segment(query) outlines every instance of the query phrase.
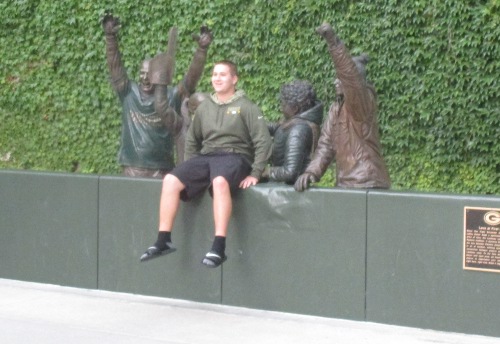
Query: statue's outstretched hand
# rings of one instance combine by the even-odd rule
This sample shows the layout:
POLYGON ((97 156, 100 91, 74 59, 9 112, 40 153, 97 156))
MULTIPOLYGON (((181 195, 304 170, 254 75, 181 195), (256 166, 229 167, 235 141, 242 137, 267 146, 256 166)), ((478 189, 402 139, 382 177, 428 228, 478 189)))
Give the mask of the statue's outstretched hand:
POLYGON ((120 27, 119 17, 115 17, 110 13, 106 13, 101 21, 103 29, 106 35, 114 35, 119 32, 120 27))
POLYGON ((306 172, 304 173, 298 177, 294 185, 295 190, 299 192, 303 192, 305 190, 309 188, 310 183, 313 183, 317 181, 315 176, 312 173, 306 172))
POLYGON ((213 35, 211 31, 208 27, 204 25, 200 29, 200 34, 193 34, 193 39, 198 42, 199 47, 202 48, 206 49, 211 43, 213 39, 213 35))

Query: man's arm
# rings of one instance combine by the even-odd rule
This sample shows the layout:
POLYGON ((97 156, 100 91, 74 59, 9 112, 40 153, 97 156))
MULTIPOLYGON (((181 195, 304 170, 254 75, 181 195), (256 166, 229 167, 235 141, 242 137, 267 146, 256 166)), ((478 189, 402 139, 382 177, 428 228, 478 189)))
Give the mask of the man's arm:
POLYGON ((122 94, 128 87, 128 77, 121 59, 121 55, 118 44, 118 37, 117 37, 120 26, 119 19, 108 13, 104 17, 102 20, 102 26, 105 34, 106 46, 106 55, 107 63, 110 73, 112 87, 118 94, 122 94))
POLYGON ((253 103, 249 105, 248 113, 241 117, 245 122, 248 132, 251 138, 254 150, 254 160, 252 166, 251 176, 259 180, 272 154, 272 139, 269 133, 269 131, 261 110, 253 103))
POLYGON ((252 104, 253 109, 250 111, 251 115, 243 119, 246 123, 247 129, 251 138, 254 149, 254 160, 251 173, 244 179, 240 182, 239 187, 245 189, 257 184, 262 177, 272 153, 272 139, 263 115, 258 107, 254 104, 252 104), (249 117, 253 119, 249 121, 249 117))

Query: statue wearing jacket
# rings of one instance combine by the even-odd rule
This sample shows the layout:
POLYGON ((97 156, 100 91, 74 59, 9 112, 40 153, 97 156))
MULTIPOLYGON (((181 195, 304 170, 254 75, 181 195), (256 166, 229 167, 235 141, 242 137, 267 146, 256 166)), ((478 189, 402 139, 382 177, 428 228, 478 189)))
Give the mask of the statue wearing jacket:
POLYGON ((330 108, 327 120, 323 125, 316 152, 313 159, 304 172, 297 180, 294 187, 298 191, 303 191, 308 188, 310 183, 319 181, 331 163, 335 158, 336 166, 336 186, 348 188, 390 188, 390 178, 384 160, 382 156, 378 130, 376 93, 374 88, 366 79, 365 65, 368 61, 368 57, 364 55, 352 58, 348 50, 329 24, 325 23, 318 28, 317 32, 326 40, 336 71, 337 78, 334 83, 336 88, 337 99, 330 108))
POLYGON ((320 131, 320 127, 323 119, 323 106, 321 102, 317 100, 313 87, 309 82, 301 80, 297 80, 283 85, 280 92, 281 108, 284 118, 282 122, 268 125, 269 130, 274 139, 274 143, 271 163, 271 167, 266 170, 269 181, 284 182, 290 184, 294 184, 299 175, 303 173, 305 169, 311 160, 312 154, 317 145, 320 131))

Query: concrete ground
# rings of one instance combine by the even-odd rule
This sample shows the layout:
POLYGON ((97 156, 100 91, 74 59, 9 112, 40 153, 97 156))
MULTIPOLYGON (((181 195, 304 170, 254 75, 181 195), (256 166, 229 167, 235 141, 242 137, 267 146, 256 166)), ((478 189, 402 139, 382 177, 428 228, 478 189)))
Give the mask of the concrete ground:
POLYGON ((425 343, 440 344, 500 344, 500 338, 442 332, 364 322, 360 322, 224 306, 161 298, 93 290, 80 289, 4 279, 0 279, 0 343, 86 343, 127 343, 210 344, 240 343, 279 344, 309 343, 314 344, 364 344, 421 344, 425 343))

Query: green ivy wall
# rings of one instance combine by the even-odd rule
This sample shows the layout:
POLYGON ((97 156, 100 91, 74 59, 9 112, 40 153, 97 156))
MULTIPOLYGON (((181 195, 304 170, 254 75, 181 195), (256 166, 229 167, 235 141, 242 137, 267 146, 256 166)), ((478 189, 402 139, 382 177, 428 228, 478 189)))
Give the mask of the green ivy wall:
MULTIPOLYGON (((116 161, 120 131, 120 106, 110 87, 104 52, 104 39, 99 20, 107 9, 111 9, 122 21, 120 40, 124 60, 130 77, 137 78, 139 62, 146 56, 152 56, 165 48, 169 27, 176 25, 179 31, 176 71, 176 81, 181 80, 196 46, 190 37, 204 22, 213 29, 215 39, 210 49, 204 77, 199 86, 199 90, 210 91, 210 70, 214 61, 225 58, 233 59, 240 67, 240 87, 259 103, 269 121, 280 118, 278 96, 280 85, 295 78, 309 79, 315 86, 320 99, 329 105, 334 99, 334 71, 324 42, 313 31, 324 21, 330 22, 354 54, 365 52, 372 58, 367 71, 379 94, 379 119, 383 148, 395 189, 483 194, 500 194, 500 52, 500 0, 471 1, 441 0, 404 1, 390 0, 357 1, 317 0, 312 1, 234 0, 202 1, 197 0, 157 1, 115 0, 11 0, 0 2, 0 168, 66 171, 103 174, 120 173, 116 161)), ((322 185, 331 185, 331 173, 322 179, 322 185)))

